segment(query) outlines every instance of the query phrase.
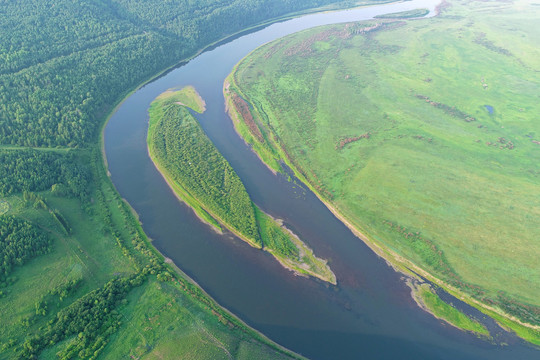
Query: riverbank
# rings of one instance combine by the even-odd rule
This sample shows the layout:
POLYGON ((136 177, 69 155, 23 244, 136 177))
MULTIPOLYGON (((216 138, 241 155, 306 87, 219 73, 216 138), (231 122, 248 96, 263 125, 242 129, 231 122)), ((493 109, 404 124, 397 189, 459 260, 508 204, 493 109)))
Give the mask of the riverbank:
MULTIPOLYGON (((273 44, 255 50, 256 56, 250 55, 241 61, 249 65, 244 68, 249 70, 249 75, 253 82, 258 76, 257 70, 265 75, 258 84, 258 91, 265 92, 263 96, 243 93, 239 88, 235 77, 238 71, 238 64, 228 78, 224 88, 224 92, 228 110, 236 131, 252 148, 262 161, 275 170, 280 170, 275 165, 282 161, 293 170, 297 178, 310 188, 332 213, 346 225, 355 235, 361 239, 380 256, 386 259, 393 267, 413 276, 417 273, 444 288, 457 297, 478 308, 484 312, 497 311, 508 318, 518 319, 500 308, 477 300, 454 285, 435 276, 433 271, 428 271, 425 266, 419 266, 418 254, 406 256, 399 253, 396 249, 402 250, 404 243, 417 241, 416 246, 423 251, 426 247, 426 252, 419 255, 430 261, 432 255, 440 257, 440 263, 448 269, 448 273, 452 275, 452 270, 439 248, 435 247, 435 251, 430 252, 429 244, 435 246, 430 238, 426 239, 422 238, 410 240, 413 234, 419 235, 418 231, 407 230, 404 234, 401 243, 391 246, 380 241, 380 237, 391 231, 387 229, 390 225, 383 223, 378 232, 374 232, 372 225, 368 230, 361 227, 357 217, 353 221, 342 209, 338 210, 339 204, 331 200, 336 197, 343 201, 344 189, 340 185, 344 183, 344 179, 352 180, 359 170, 351 171, 354 165, 359 162, 358 158, 362 158, 357 149, 363 149, 369 154, 379 149, 374 143, 382 144, 399 141, 399 147, 405 142, 415 149, 419 147, 420 141, 424 141, 430 152, 434 151, 431 138, 423 133, 419 136, 416 132, 409 134, 410 130, 404 134, 397 131, 388 136, 375 126, 371 135, 375 140, 369 139, 370 135, 366 130, 360 130, 346 127, 345 123, 336 124, 336 114, 342 112, 347 114, 347 118, 355 117, 354 114, 347 113, 344 109, 345 104, 351 102, 342 99, 348 99, 343 89, 348 89, 349 94, 356 90, 346 83, 354 82, 354 73, 347 72, 351 69, 340 69, 340 77, 333 84, 333 94, 328 92, 326 97, 319 94, 320 103, 314 104, 310 102, 309 94, 299 99, 291 99, 290 102, 296 104, 307 104, 297 109, 285 101, 287 91, 286 87, 279 88, 279 84, 272 83, 272 79, 279 79, 284 83, 293 84, 295 89, 310 89, 317 86, 312 84, 312 78, 307 77, 296 79, 289 69, 306 69, 308 65, 295 63, 289 55, 299 52, 306 58, 313 53, 321 52, 321 49, 327 49, 330 43, 329 39, 333 33, 338 39, 340 35, 346 38, 347 32, 331 29, 322 34, 316 34, 313 30, 304 40, 292 47, 290 41, 286 46, 292 48, 284 51, 281 44, 273 44), (326 183, 317 181, 323 171, 330 173, 333 164, 344 164, 338 170, 339 178, 330 178, 326 183), (267 66, 275 55, 276 49, 283 51, 287 62, 287 67, 271 65, 267 66), (310 109, 319 109, 321 105, 333 109, 325 119, 313 113, 309 113, 310 109), (312 135, 318 133, 313 129, 320 126, 321 122, 325 125, 330 122, 332 128, 324 130, 317 129, 319 134, 332 134, 331 139, 322 136, 318 138, 312 135), (302 158, 303 165, 312 160, 322 167, 313 169, 303 166, 298 166, 298 158, 302 158), (274 120, 279 116, 289 119, 291 124, 278 123, 274 120), (257 55, 264 59, 264 69, 257 67, 257 55), (327 104, 333 101, 343 105, 340 110, 327 104), (321 151, 313 144, 323 144, 328 147, 321 151), (240 103, 239 99, 249 105, 239 108, 238 103, 240 103), (308 154, 316 153, 317 157, 306 159, 308 154), (246 114, 250 118, 244 121, 239 120, 246 114), (368 135, 364 137, 357 135, 357 131, 368 135), (290 153, 285 150, 284 143, 288 149, 295 149, 290 153), (281 97, 277 96, 273 99, 274 92, 279 92, 281 97), (336 98, 334 93, 340 93, 342 98, 336 98), (318 47, 309 48, 310 44, 316 44, 318 47), (399 140, 408 137, 414 140, 399 140), (284 72, 288 74, 280 79, 284 72), (343 145, 338 147, 340 140, 343 145), (291 136, 293 132, 298 137, 291 136), (365 236, 366 232, 372 236, 365 236), (275 131, 274 127, 282 132, 275 131), (353 141, 354 144, 346 145, 353 141), (331 131, 338 128, 339 131, 331 131), (350 150, 355 148, 357 152, 350 150), (273 98, 268 100, 269 96, 273 98)), ((450 119, 456 122, 456 127, 460 129, 472 121, 470 115, 461 119, 461 113, 454 112, 449 115, 459 119, 450 119)), ((519 331, 516 327, 523 326, 527 327, 533 332, 539 328, 535 325, 517 321, 514 330, 519 331)), ((372 77, 366 76, 368 79, 363 80, 362 84, 377 83, 372 77)), ((434 80, 429 77, 420 85, 426 87, 424 83, 431 84, 434 80)), ((441 104, 431 101, 431 106, 446 109, 441 104)), ((373 41, 371 36, 366 42, 366 47, 373 46, 373 41)), ((413 106, 417 106, 417 98, 411 97, 407 102, 414 102, 413 106)), ((417 179, 412 173, 410 184, 423 178, 417 179)), ((385 113, 384 120, 389 122, 390 115, 385 113)), ((373 195, 373 191, 364 195, 362 199, 373 195)), ((393 52, 389 51, 378 55, 387 56, 393 52)), ((297 40, 302 36, 296 35, 289 37, 297 40)), ((403 224, 399 224, 399 231, 403 232, 403 224)), ((424 229, 418 225, 414 225, 413 229, 424 229)), ((480 259, 490 265, 488 258, 480 259)), ((391 228, 398 228, 394 220, 391 228)), ((457 284, 462 280, 458 278, 453 282, 457 284)), ((380 51, 381 45, 372 49, 380 51)), ((367 74, 374 74, 376 71, 368 71, 367 74)), ((534 335, 526 338, 529 340, 534 339, 534 335)), ((487 125, 477 126, 480 130, 487 125)), ((336 57, 335 52, 331 52, 332 57, 336 57)), ((369 94, 365 96, 369 99, 373 96, 369 94)), ((369 127, 373 124, 369 123, 363 126, 369 127)), ((398 47, 395 47, 394 52, 398 53, 398 47)), ((471 265, 476 265, 481 262, 477 261, 471 265)), ((316 69, 323 73, 325 69, 316 69)), ((389 217, 379 217, 379 219, 386 219, 389 217)), ((348 57, 345 61, 353 61, 348 57)), ((445 245, 444 250, 450 252, 445 245)), ((392 160, 384 159, 386 163, 392 160)), ((393 208, 390 203, 387 208, 393 208)), ((522 294, 528 294, 520 289, 522 294)), ((372 107, 382 105, 378 103, 372 107)), ((319 89, 321 92, 328 89, 319 89)), ((391 183, 387 186, 396 186, 391 183)), ((415 186, 406 184, 402 186, 415 186)), ((383 34, 383 39, 388 40, 383 34)), ((438 265, 439 261, 432 264, 438 265)), ((337 72, 333 68, 332 73, 337 72)), ((356 183, 362 183, 359 179, 356 183)), ((494 255, 491 259, 497 259, 494 255)), ((506 142, 504 137, 501 141, 506 142)), ((398 123, 396 119, 393 124, 398 123)), ((397 237, 394 233, 390 235, 397 237)), ((432 116, 439 116, 437 113, 432 116)), ((294 95, 289 94, 289 98, 294 95)), ((397 216, 395 213, 390 215, 397 216)), ((391 122, 388 127, 392 126, 391 122)), ((410 174, 404 171, 405 174, 410 174)))
POLYGON ((431 286, 426 283, 418 283, 408 279, 407 283, 411 289, 411 294, 417 305, 435 317, 459 329, 471 332, 480 337, 488 339, 492 339, 489 332, 485 326, 474 320, 468 317, 451 305, 441 300, 440 297, 435 294, 431 286))

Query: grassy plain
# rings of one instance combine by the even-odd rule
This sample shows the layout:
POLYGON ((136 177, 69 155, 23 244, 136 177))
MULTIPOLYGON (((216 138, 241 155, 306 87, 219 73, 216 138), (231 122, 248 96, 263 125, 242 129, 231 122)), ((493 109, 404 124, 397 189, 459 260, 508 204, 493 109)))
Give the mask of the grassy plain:
MULTIPOLYGON (((336 278, 325 261, 314 256, 312 250, 293 234, 272 218, 260 210, 251 200, 239 177, 205 134, 195 118, 185 108, 184 103, 177 100, 186 91, 182 89, 177 93, 168 91, 156 98, 149 109, 150 121, 148 135, 148 147, 150 156, 158 169, 179 198, 191 207, 201 219, 218 229, 222 225, 253 246, 268 251, 285 267, 303 275, 310 275, 335 284, 336 278)), ((190 90, 190 94, 196 94, 195 90, 190 90)))
MULTIPOLYGON (((100 288, 113 278, 128 277, 141 271, 141 267, 155 269, 153 261, 162 258, 150 246, 133 214, 108 181, 103 168, 95 168, 93 172, 94 180, 88 201, 54 195, 51 191, 39 192, 48 208, 35 207, 18 194, 2 199, 7 215, 15 216, 35 224, 53 238, 52 251, 37 257, 14 269, 9 280, 0 290, 0 311, 3 325, 0 329, 0 359, 19 359, 23 343, 34 334, 40 334, 50 323, 54 323, 57 314, 73 305, 89 292, 100 288), (70 229, 69 235, 65 233, 62 226, 51 214, 51 210, 57 211, 65 220, 70 229), (65 287, 71 281, 75 286, 62 294, 54 292, 65 287), (144 240, 137 242, 132 239, 138 237, 144 240)), ((293 354, 287 353, 228 314, 198 288, 181 277, 174 276, 174 269, 166 267, 158 273, 149 274, 141 286, 133 288, 112 312, 121 314, 117 332, 112 335, 103 335, 107 344, 96 354, 101 358, 120 358, 132 356, 143 359, 212 358, 227 358, 241 354, 247 358, 296 358, 293 354)), ((45 359, 58 359, 57 353, 64 351, 78 340, 78 336, 69 336, 56 344, 45 348, 39 357, 45 359)), ((92 152, 88 150, 79 150, 79 160, 87 164, 92 152)), ((96 150, 93 155, 99 159, 101 154, 96 150)))
POLYGON ((351 225, 388 253, 444 281, 447 286, 480 302, 487 308, 528 325, 532 338, 540 336, 540 273, 538 267, 540 216, 540 123, 536 120, 539 112, 540 29, 534 25, 539 16, 540 8, 525 1, 507 2, 484 2, 450 1, 439 16, 427 19, 396 21, 379 19, 364 23, 329 26, 297 33, 259 48, 239 63, 225 84, 225 93, 236 128, 270 166, 282 159, 351 225), (237 121, 249 114, 251 121, 237 121), (248 103, 247 112, 238 99, 248 103))

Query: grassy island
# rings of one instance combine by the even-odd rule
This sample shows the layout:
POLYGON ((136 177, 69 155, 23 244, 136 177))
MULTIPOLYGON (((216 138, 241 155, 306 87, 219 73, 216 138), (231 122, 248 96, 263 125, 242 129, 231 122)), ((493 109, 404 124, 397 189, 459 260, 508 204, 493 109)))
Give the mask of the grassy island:
POLYGON ((471 332, 482 337, 490 337, 490 334, 486 327, 475 320, 469 317, 451 305, 441 300, 432 289, 430 285, 424 283, 419 285, 413 286, 413 296, 416 302, 423 308, 434 316, 460 329, 471 332))
POLYGON ((252 202, 241 180, 224 157, 219 152, 212 143, 189 110, 190 103, 196 111, 204 111, 203 101, 191 86, 177 91, 167 91, 154 100, 150 108, 150 121, 148 135, 148 147, 150 156, 171 187, 179 198, 193 208, 197 215, 219 231, 223 226, 254 247, 263 249, 269 252, 284 266, 299 274, 310 275, 335 284, 337 280, 325 261, 314 256, 312 251, 291 232, 282 226, 279 222, 263 212, 252 202))
POLYGON ((395 13, 385 14, 375 16, 375 18, 386 19, 396 19, 415 18, 422 17, 430 13, 428 9, 413 9, 415 10, 404 11, 395 13))
POLYGON ((399 268, 412 270, 482 310, 533 343, 540 344, 540 275, 538 268, 540 225, 540 125, 538 121, 540 85, 540 29, 533 25, 540 15, 540 7, 520 0, 510 4, 453 1, 442 4, 438 17, 415 20, 376 19, 368 22, 326 26, 293 34, 258 48, 240 62, 226 81, 224 88, 228 109, 236 129, 268 165, 278 171, 280 159, 293 169, 297 177, 311 188, 341 220, 378 253, 399 268))

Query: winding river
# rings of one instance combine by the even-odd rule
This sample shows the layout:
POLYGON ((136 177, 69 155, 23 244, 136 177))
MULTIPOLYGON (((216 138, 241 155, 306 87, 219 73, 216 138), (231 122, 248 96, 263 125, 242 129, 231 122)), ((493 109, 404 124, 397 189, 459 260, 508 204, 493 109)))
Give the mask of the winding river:
POLYGON ((382 5, 337 12, 313 14, 268 26, 260 30, 233 39, 203 53, 186 64, 147 84, 126 99, 111 118, 105 130, 105 149, 112 181, 120 193, 138 213, 144 229, 157 249, 170 258, 222 305, 236 314, 247 323, 282 345, 305 356, 315 359, 540 359, 540 352, 524 344, 518 339, 502 331, 491 321, 463 304, 459 305, 497 331, 498 343, 505 342, 507 346, 493 344, 448 326, 421 310, 412 300, 409 289, 401 277, 357 238, 310 192, 279 175, 273 175, 235 133, 230 120, 224 110, 223 81, 237 62, 255 48, 267 42, 304 29, 320 25, 368 19, 380 14, 426 7, 433 10, 438 0, 414 0, 401 3, 382 5), (207 112, 197 117, 205 131, 238 173, 255 203, 274 217, 280 218, 314 250, 317 256, 328 259, 338 279, 338 287, 314 279, 295 276, 284 268, 267 253, 253 248, 230 234, 218 235, 208 226, 200 222, 191 210, 177 200, 148 157, 146 146, 147 110, 152 100, 164 90, 194 85, 207 103, 207 112))

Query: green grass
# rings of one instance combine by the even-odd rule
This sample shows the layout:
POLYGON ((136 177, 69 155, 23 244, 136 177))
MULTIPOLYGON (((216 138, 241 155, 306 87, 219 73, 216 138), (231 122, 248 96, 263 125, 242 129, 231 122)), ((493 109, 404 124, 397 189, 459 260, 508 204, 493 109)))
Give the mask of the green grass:
POLYGON ((486 327, 478 322, 472 319, 451 305, 444 302, 432 291, 430 285, 424 284, 417 287, 415 295, 425 308, 436 317, 445 321, 458 328, 469 331, 484 337, 490 336, 490 334, 486 327))
MULTIPOLYGON (((251 347, 246 355, 252 358, 290 359, 290 357, 249 336, 239 328, 226 325, 203 304, 195 301, 174 282, 161 282, 152 277, 149 281, 132 291, 127 298, 126 304, 119 310, 123 324, 112 337, 109 345, 102 354, 102 358, 118 359, 123 358, 154 359, 226 359, 230 355, 238 359, 240 348, 251 344, 251 347)), ((56 359, 56 352, 60 351, 70 342, 66 341, 45 353, 41 358, 48 359, 56 359)))
POLYGON ((374 30, 374 22, 329 26, 304 31, 258 48, 236 66, 224 90, 231 108, 234 94, 245 99, 263 140, 258 140, 251 128, 236 119, 235 126, 266 162, 269 157, 274 165, 280 158, 294 168, 296 174, 370 240, 405 258, 449 284, 498 309, 533 324, 540 324, 540 276, 537 265, 540 229, 540 188, 538 184, 540 173, 540 126, 535 116, 539 113, 540 30, 533 25, 540 9, 525 2, 506 4, 466 3, 454 1, 439 17, 396 23, 388 22, 374 30), (484 105, 492 105, 495 111, 491 115, 484 105))
POLYGON ((517 335, 527 341, 537 346, 540 346, 540 329, 531 329, 530 327, 522 325, 506 318, 495 312, 491 311, 487 311, 483 310, 485 313, 493 318, 504 328, 514 332, 517 335))
POLYGON ((326 261, 315 256, 312 250, 278 220, 274 219, 256 207, 256 215, 262 240, 264 245, 263 249, 269 252, 284 266, 301 275, 313 276, 333 284, 337 283, 336 277, 328 265, 326 261))
MULTIPOLYGON (((114 311, 121 314, 121 325, 112 336, 105 336, 106 344, 98 358, 114 358, 133 355, 161 359, 194 358, 222 358, 225 350, 209 347, 208 339, 218 339, 229 353, 248 358, 296 358, 243 324, 222 309, 196 286, 190 284, 170 267, 161 265, 162 258, 150 245, 130 208, 118 195, 106 177, 104 169, 97 167, 94 171, 94 180, 88 201, 53 195, 50 191, 40 192, 48 208, 35 208, 17 194, 1 200, 10 203, 8 214, 27 220, 49 233, 53 240, 51 251, 14 268, 7 286, 0 288, 0 309, 3 325, 0 329, 0 359, 18 359, 21 344, 34 334, 42 334, 41 329, 55 319, 57 313, 65 309, 90 292, 99 288, 115 277, 125 277, 152 269, 165 269, 147 277, 142 286, 133 288, 114 311), (68 234, 62 230, 63 226, 51 215, 50 210, 58 212, 71 230, 68 234), (151 330, 147 329, 149 321, 145 314, 161 316, 162 322, 156 322, 151 330), (72 281, 78 284, 63 295, 54 293, 72 281), (44 304, 45 314, 36 315, 36 305, 40 302, 44 304)), ((39 357, 46 359, 57 359, 57 354, 76 342, 76 337, 70 337, 45 349, 39 357)), ((88 163, 88 151, 82 151, 80 160, 88 163)), ((97 150, 93 155, 94 164, 99 164, 100 155, 97 150)))
MULTIPOLYGON (((47 192, 43 194, 48 205, 63 214, 73 230, 71 236, 66 236, 58 223, 47 210, 38 210, 24 206, 22 201, 10 210, 10 214, 23 218, 37 225, 52 236, 53 244, 51 252, 34 259, 23 266, 16 268, 12 275, 17 279, 14 284, 2 289, 8 295, 0 299, 0 309, 4 326, 0 330, 0 338, 2 343, 12 340, 22 343, 29 334, 37 332, 39 327, 45 325, 57 311, 69 305, 78 297, 102 285, 116 273, 134 272, 132 265, 116 246, 111 236, 103 234, 100 230, 102 226, 99 217, 90 216, 82 209, 79 200, 54 197, 47 192), (49 292, 71 280, 82 279, 82 284, 73 295, 61 301, 55 297, 51 298, 49 292), (42 298, 50 299, 46 316, 35 316, 35 303, 42 298), (35 322, 29 326, 21 325, 22 321, 31 316, 35 322)), ((0 352, 4 356, 9 356, 9 353, 0 352)))
POLYGON ((170 90, 160 94, 156 100, 162 101, 166 101, 168 103, 174 103, 185 106, 199 113, 203 113, 206 109, 205 106, 206 106, 205 102, 201 97, 193 86, 187 86, 179 90, 170 90))

